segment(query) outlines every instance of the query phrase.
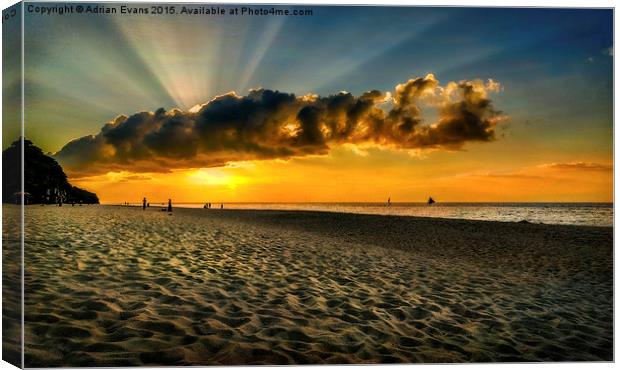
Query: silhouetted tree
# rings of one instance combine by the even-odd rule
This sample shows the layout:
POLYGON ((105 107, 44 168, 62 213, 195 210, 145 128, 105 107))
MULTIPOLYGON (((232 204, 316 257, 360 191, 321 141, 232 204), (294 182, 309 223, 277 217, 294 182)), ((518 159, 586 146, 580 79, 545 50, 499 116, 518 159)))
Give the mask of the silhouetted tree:
MULTIPOLYGON (((85 204, 99 204, 97 195, 69 184, 67 177, 62 168, 54 159, 46 155, 29 140, 24 140, 24 190, 27 194, 27 202, 31 204, 69 202, 81 202, 85 204)), ((3 167, 3 202, 14 202, 19 199, 19 194, 21 190, 21 140, 17 140, 2 153, 3 167)))

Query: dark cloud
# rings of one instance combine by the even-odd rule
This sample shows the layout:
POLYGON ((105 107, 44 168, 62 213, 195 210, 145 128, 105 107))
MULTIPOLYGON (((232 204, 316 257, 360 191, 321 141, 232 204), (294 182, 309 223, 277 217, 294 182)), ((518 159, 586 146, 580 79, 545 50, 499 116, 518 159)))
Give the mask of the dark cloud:
POLYGON ((217 97, 201 106, 186 112, 175 109, 168 111, 160 109, 155 112, 141 112, 128 116, 121 116, 106 124, 97 135, 86 136, 67 143, 55 156, 72 175, 87 175, 111 171, 156 172, 179 168, 220 166, 232 161, 284 158, 328 153, 331 147, 341 144, 364 144, 401 149, 438 148, 458 149, 468 142, 494 140, 496 124, 504 117, 494 107, 487 93, 499 91, 499 85, 491 80, 486 83, 475 81, 452 82, 442 87, 432 75, 400 83, 392 94, 373 90, 356 97, 346 92, 324 97, 312 95, 302 96, 264 89, 251 90, 246 97, 231 93, 217 97), (436 107, 438 115, 436 122, 426 123, 421 111, 423 106, 436 107))
POLYGON ((572 162, 568 163, 555 163, 544 165, 544 167, 549 168, 561 170, 577 170, 600 171, 613 171, 613 165, 609 164, 590 162, 572 162))

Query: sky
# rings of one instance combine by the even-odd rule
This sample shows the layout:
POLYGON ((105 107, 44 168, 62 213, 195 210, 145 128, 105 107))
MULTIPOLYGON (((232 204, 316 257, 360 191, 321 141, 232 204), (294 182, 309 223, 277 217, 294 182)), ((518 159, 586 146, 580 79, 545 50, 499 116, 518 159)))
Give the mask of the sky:
POLYGON ((21 50, 21 25, 20 18, 15 16, 18 11, 18 6, 15 5, 2 11, 2 15, 12 17, 2 23, 3 30, 2 33, 2 69, 3 73, 2 82, 2 119, 3 149, 9 146, 9 144, 21 135, 21 90, 22 84, 21 55, 14 50, 21 50))
MULTIPOLYGON (((344 201, 424 201, 430 194, 438 201, 556 202, 613 201, 613 123, 612 84, 613 42, 611 10, 557 9, 330 7, 303 6, 299 8, 313 11, 311 16, 249 16, 82 14, 50 16, 25 12, 26 137, 58 160, 72 183, 97 193, 103 203, 138 202, 144 196, 155 202, 172 198, 177 202, 321 202, 344 201)), ((11 141, 5 134, 3 148, 11 141)))

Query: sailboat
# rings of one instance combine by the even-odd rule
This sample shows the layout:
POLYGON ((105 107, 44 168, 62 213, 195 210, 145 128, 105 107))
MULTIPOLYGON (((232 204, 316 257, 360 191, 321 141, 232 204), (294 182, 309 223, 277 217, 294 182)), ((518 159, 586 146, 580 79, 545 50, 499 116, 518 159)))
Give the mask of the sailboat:
POLYGON ((428 205, 432 205, 432 204, 436 203, 434 199, 431 197, 430 196, 427 202, 428 205))

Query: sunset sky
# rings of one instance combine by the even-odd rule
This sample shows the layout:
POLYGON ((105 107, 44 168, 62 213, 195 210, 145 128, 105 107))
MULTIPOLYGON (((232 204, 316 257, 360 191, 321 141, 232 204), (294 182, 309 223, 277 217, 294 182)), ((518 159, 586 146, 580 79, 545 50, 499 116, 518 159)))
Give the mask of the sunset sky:
MULTIPOLYGON (((71 183, 97 193, 103 203, 138 202, 144 195, 154 202, 172 198, 177 202, 275 202, 386 201, 423 201, 430 195, 440 201, 613 201, 612 10, 591 10, 335 7, 302 7, 313 11, 313 16, 295 17, 259 16, 181 16, 79 15, 45 16, 26 13, 25 36, 26 114, 26 138, 56 157, 70 177, 71 183)), ((4 135, 3 148, 13 139, 4 135)))

